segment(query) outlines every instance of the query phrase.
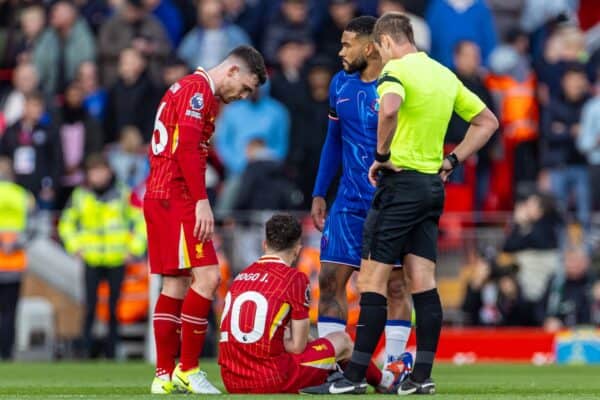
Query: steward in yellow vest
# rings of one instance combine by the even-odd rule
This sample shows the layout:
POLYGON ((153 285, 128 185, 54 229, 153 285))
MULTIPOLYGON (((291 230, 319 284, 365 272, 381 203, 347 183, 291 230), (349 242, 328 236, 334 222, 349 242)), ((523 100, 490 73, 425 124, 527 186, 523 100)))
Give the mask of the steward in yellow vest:
POLYGON ((86 305, 87 309, 83 330, 84 340, 87 350, 91 352, 92 344, 91 331, 95 317, 98 284, 103 280, 107 280, 110 288, 109 305, 110 312, 109 335, 105 353, 108 358, 114 357, 117 339, 117 322, 116 309, 124 274, 124 266, 132 257, 143 256, 146 247, 145 224, 141 210, 131 205, 130 199, 131 193, 125 185, 116 181, 114 174, 104 156, 100 154, 92 154, 86 161, 86 186, 75 188, 68 205, 61 217, 58 228, 60 236, 67 252, 80 258, 85 263, 86 305))

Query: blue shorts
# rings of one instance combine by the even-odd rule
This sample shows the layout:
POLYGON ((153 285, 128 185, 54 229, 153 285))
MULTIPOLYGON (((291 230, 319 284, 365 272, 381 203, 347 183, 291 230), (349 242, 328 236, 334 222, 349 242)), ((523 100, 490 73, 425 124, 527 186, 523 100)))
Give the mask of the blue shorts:
POLYGON ((361 263, 362 239, 363 227, 368 211, 369 210, 359 210, 337 209, 334 205, 331 209, 325 223, 321 240, 321 249, 320 258, 321 262, 328 262, 347 265, 355 268, 359 268, 361 263))

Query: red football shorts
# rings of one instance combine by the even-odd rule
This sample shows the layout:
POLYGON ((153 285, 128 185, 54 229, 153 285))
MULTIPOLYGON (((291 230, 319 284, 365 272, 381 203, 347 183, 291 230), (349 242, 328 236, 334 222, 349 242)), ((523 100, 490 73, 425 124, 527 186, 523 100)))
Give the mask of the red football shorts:
POLYGON ((281 365, 280 373, 285 374, 285 379, 283 384, 276 387, 271 386, 266 383, 260 384, 260 377, 253 381, 251 387, 246 388, 240 387, 239 382, 235 384, 228 382, 228 375, 222 373, 223 382, 229 393, 252 393, 256 394, 273 393, 298 393, 301 388, 323 384, 326 380, 330 372, 336 368, 335 351, 331 342, 325 338, 320 338, 308 343, 303 353, 297 354, 288 354, 287 361, 281 365))
POLYGON ((200 242, 193 234, 195 222, 195 205, 192 201, 176 199, 144 199, 144 213, 147 229, 149 262, 151 273, 156 274, 174 276, 189 276, 191 268, 218 265, 218 261, 212 241, 200 242))

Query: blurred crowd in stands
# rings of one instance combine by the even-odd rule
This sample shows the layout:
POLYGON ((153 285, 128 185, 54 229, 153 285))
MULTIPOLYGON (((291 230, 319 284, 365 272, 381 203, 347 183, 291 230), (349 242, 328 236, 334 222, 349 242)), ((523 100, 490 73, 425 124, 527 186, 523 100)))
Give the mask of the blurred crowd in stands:
MULTIPOLYGON (((74 190, 86 184, 85 160, 103 153, 116 179, 131 190, 134 203, 141 201, 148 169, 146 150, 152 137, 155 110, 160 97, 170 85, 199 66, 211 69, 229 50, 241 44, 254 44, 264 55, 270 70, 270 81, 249 99, 221 108, 206 178, 210 197, 220 219, 226 222, 233 211, 282 210, 308 211, 322 145, 327 131, 329 80, 342 67, 337 56, 342 29, 356 15, 400 11, 408 14, 412 22, 417 46, 448 67, 497 114, 502 126, 490 144, 453 174, 448 190, 446 212, 478 213, 515 210, 504 248, 473 257, 466 273, 469 284, 463 308, 472 324, 567 325, 600 322, 600 287, 591 266, 594 253, 589 241, 593 211, 600 207, 600 75, 600 2, 594 0, 57 0, 0 0, 0 157, 9 160, 14 181, 34 195, 37 208, 59 212, 67 206, 74 190), (574 225, 580 234, 567 234, 574 225)), ((450 123, 446 140, 448 152, 463 138, 467 124, 455 116, 450 123)))

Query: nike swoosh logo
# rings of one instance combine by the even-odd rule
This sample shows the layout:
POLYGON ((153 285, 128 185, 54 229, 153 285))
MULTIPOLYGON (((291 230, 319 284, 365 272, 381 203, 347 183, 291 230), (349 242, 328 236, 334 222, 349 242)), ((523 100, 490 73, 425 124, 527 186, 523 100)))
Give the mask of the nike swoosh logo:
POLYGON ((355 387, 351 386, 341 388, 337 388, 336 389, 335 384, 331 384, 329 388, 329 393, 332 394, 341 394, 351 392, 355 389, 353 388, 355 387))
POLYGON ((348 98, 341 98, 343 99, 339 99, 336 103, 337 104, 339 104, 350 101, 352 99, 348 98))

